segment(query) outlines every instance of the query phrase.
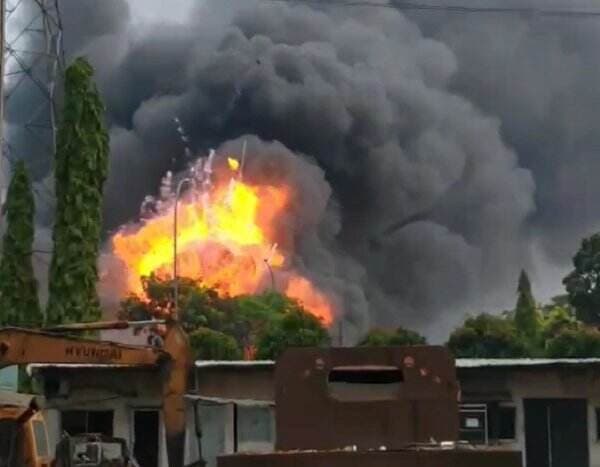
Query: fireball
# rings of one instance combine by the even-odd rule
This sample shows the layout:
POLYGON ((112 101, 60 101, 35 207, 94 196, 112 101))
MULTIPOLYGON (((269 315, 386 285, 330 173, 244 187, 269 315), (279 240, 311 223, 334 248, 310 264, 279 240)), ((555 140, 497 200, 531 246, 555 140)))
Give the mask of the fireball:
MULTIPOLYGON (((127 288, 130 293, 143 296, 141 277, 153 274, 163 278, 173 277, 174 249, 174 209, 177 208, 177 276, 192 279, 203 285, 213 287, 219 294, 231 296, 259 293, 274 285, 282 292, 300 302, 307 311, 322 319, 324 324, 330 325, 333 319, 332 307, 326 295, 305 277, 295 272, 291 263, 291 252, 280 252, 275 241, 278 233, 275 221, 289 208, 290 191, 287 187, 244 183, 239 177, 232 178, 226 183, 217 183, 206 193, 193 189, 179 204, 171 203, 135 229, 123 229, 111 238, 113 253, 125 264, 127 275, 127 288), (268 278, 272 275, 277 275, 278 271, 285 271, 283 285, 268 278)), ((227 161, 230 173, 236 173, 241 169, 237 159, 230 157, 227 161)))

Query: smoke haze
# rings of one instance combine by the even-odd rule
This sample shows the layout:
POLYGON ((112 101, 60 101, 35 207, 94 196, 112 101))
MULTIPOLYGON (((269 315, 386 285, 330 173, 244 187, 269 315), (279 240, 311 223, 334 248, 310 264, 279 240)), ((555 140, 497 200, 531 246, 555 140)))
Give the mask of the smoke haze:
POLYGON ((112 147, 110 176, 106 188, 105 224, 108 232, 136 218, 144 196, 156 193, 165 171, 184 169, 187 161, 172 118, 178 116, 190 137, 192 152, 201 157, 213 146, 221 152, 240 151, 244 139, 248 142, 249 170, 270 173, 292 182, 302 200, 287 227, 298 245, 296 262, 317 284, 334 295, 344 313, 350 332, 356 335, 373 325, 414 327, 439 340, 468 313, 512 306, 518 269, 529 268, 542 289, 560 293, 559 283, 547 287, 546 265, 562 272, 581 237, 597 227, 599 185, 592 182, 600 161, 595 155, 600 142, 596 114, 600 68, 595 49, 600 40, 600 23, 594 20, 534 19, 517 16, 410 13, 378 8, 311 7, 264 1, 203 1, 176 21, 162 20, 160 26, 133 25, 125 0, 61 0, 67 53, 87 55, 95 66, 100 87, 108 108, 112 147))

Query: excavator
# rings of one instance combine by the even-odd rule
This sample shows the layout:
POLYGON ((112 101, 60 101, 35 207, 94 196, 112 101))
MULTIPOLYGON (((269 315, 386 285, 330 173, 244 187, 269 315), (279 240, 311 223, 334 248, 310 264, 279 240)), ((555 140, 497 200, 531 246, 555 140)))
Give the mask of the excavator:
MULTIPOLYGON (((163 384, 163 402, 162 407, 169 467, 183 467, 185 442, 185 412, 184 395, 187 389, 192 359, 186 334, 176 320, 168 318, 164 320, 152 320, 162 327, 161 346, 133 346, 72 336, 73 333, 86 333, 112 329, 126 329, 140 324, 135 322, 117 321, 65 325, 39 330, 12 328, 0 328, 0 368, 15 365, 26 365, 34 363, 53 364, 113 364, 146 368, 157 368, 160 372, 163 384)), ((12 404, 0 404, 0 431, 13 432, 15 436, 0 436, 0 467, 16 465, 20 467, 46 467, 50 465, 48 447, 39 444, 47 443, 43 421, 33 398, 30 404, 19 408, 12 404), (17 453, 17 459, 8 464, 6 459, 2 459, 3 449, 17 453), (16 439, 17 446, 8 446, 11 438, 16 439)))

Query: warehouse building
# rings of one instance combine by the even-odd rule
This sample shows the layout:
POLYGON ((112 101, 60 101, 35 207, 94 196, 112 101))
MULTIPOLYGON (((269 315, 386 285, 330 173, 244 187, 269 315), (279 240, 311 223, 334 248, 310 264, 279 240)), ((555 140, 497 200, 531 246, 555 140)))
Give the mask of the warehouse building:
MULTIPOLYGON (((509 360, 458 359, 456 363, 462 394, 460 424, 461 439, 480 445, 502 446, 523 452, 523 464, 529 467, 600 467, 600 359, 562 360, 529 359, 509 360)), ((47 395, 46 412, 51 439, 56 442, 62 431, 97 431, 125 438, 147 467, 166 466, 166 452, 160 412, 160 384, 154 372, 127 367, 92 365, 31 365, 30 370, 44 387, 47 395), (146 450, 149 445, 156 446, 156 450, 146 450)), ((209 467, 215 466, 217 455, 238 452, 271 452, 275 445, 274 363, 269 361, 255 362, 228 362, 206 361, 196 363, 194 379, 187 398, 188 418, 186 464, 199 460, 201 452, 209 467)))

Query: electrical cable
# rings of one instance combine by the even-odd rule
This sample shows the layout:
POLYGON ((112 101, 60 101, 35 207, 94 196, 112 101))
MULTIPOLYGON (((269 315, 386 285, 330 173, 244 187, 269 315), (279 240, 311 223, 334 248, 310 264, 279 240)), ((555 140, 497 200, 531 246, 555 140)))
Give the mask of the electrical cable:
POLYGON ((582 9, 553 9, 530 7, 481 7, 458 4, 452 5, 447 5, 428 3, 421 3, 401 1, 392 1, 389 3, 375 3, 364 0, 261 0, 265 2, 282 3, 297 5, 306 5, 328 7, 361 7, 394 9, 404 11, 439 11, 455 13, 478 13, 509 14, 528 15, 533 17, 537 16, 579 18, 593 18, 600 17, 600 10, 582 9))

